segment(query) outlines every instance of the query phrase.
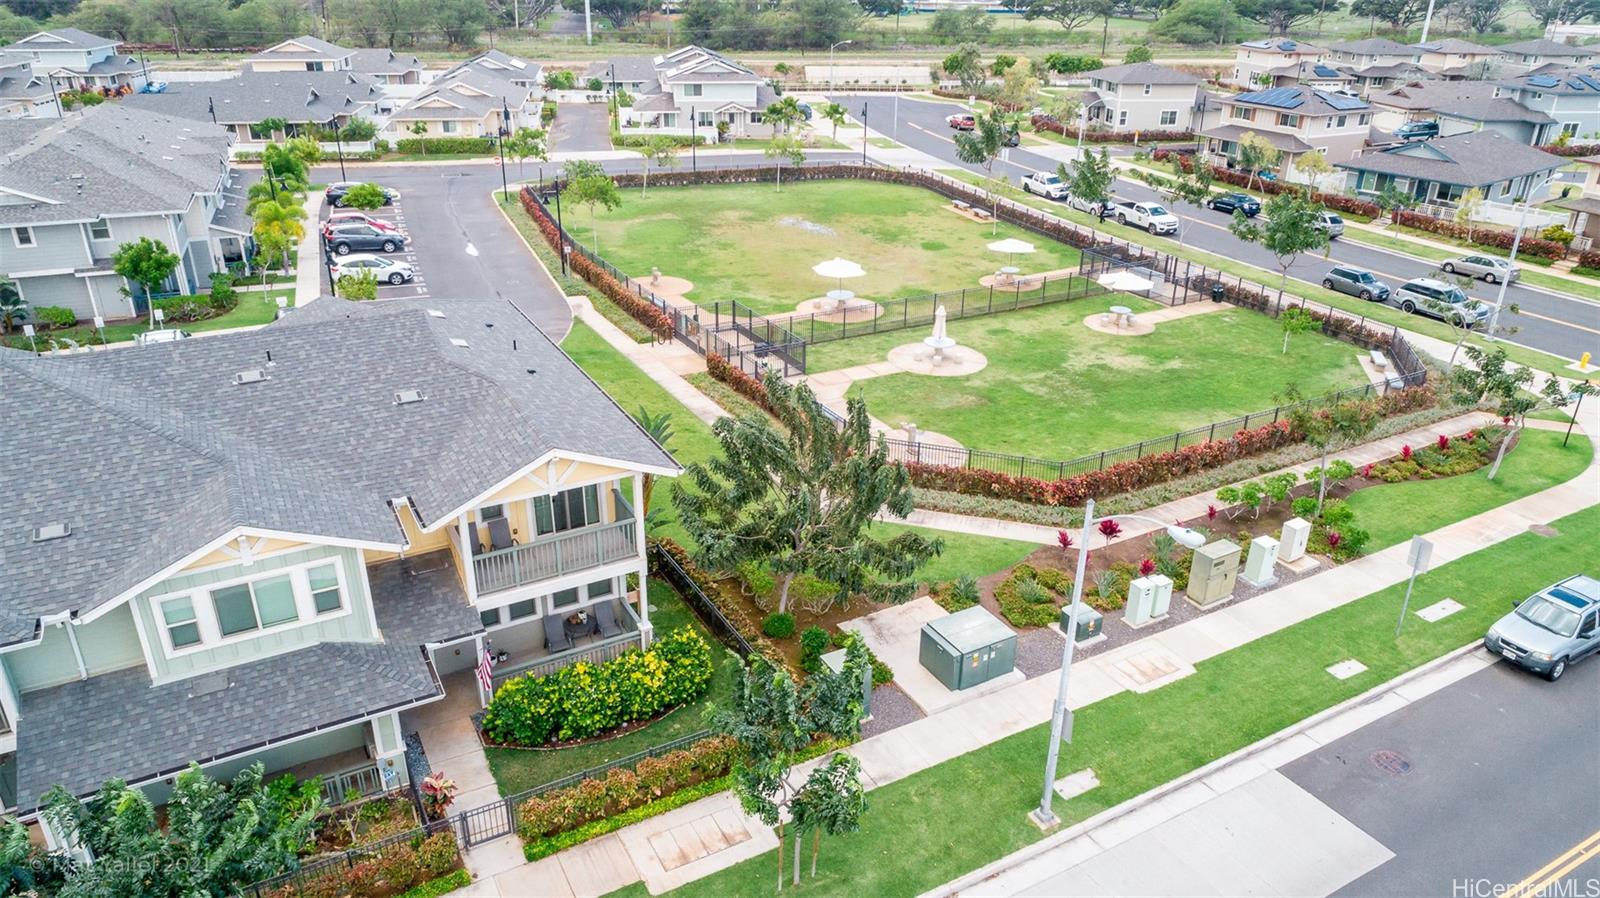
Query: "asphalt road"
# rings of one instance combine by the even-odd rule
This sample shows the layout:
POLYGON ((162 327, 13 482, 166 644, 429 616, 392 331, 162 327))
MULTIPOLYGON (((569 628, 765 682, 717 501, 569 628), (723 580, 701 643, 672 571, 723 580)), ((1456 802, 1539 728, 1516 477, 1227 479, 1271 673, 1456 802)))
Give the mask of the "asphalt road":
POLYGON ((1600 896, 1600 675, 1600 660, 1590 659, 1573 667, 1562 680, 1550 684, 1502 661, 1281 768, 1280 772, 1388 847, 1396 856, 1333 893, 1348 896, 1449 896, 1453 898, 1488 898, 1495 883, 1504 888, 1562 871, 1565 884, 1539 894, 1600 896), (1585 842, 1595 846, 1585 854, 1571 850, 1585 842), (1550 867, 1566 854, 1570 861, 1550 867))
POLYGON ((604 151, 611 150, 609 108, 606 104, 564 103, 558 105, 556 117, 551 125, 551 150, 559 152, 604 151))
MULTIPOLYGON (((1523 315, 1502 315, 1501 325, 1521 328, 1511 341, 1574 360, 1587 350, 1600 357, 1600 304, 1543 290, 1514 285, 1506 289, 1506 302, 1519 305, 1523 315)), ((846 106, 857 119, 865 103, 869 129, 880 134, 896 134, 899 142, 960 167, 981 172, 981 166, 959 162, 945 117, 963 109, 956 104, 900 99, 898 128, 894 123, 895 100, 891 97, 840 95, 829 98, 846 106)), ((1278 270, 1275 258, 1257 246, 1243 242, 1229 233, 1227 214, 1185 206, 1171 210, 1183 220, 1183 242, 1217 255, 1237 259, 1273 273, 1278 270)), ((1396 286, 1414 277, 1438 275, 1435 264, 1344 240, 1335 240, 1330 249, 1331 260, 1366 268, 1396 286)), ((1006 175, 1014 184, 1029 171, 1055 171, 1058 161, 1023 148, 1008 149, 1006 159, 995 163, 995 173, 1006 175)), ((1292 278, 1319 284, 1331 263, 1318 255, 1303 256, 1288 270, 1292 278)), ((1138 182, 1119 179, 1115 189, 1117 198, 1127 200, 1162 200, 1157 192, 1138 182)), ((1479 282, 1469 292, 1481 301, 1493 304, 1499 288, 1479 282)))

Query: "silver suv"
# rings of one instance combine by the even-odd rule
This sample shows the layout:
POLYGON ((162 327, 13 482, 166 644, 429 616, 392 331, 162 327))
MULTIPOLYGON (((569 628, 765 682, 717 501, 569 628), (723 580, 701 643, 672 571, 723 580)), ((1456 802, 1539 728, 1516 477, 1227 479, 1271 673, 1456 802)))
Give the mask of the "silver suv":
POLYGON ((1553 681, 1559 679, 1569 665, 1600 649, 1600 580, 1584 575, 1575 575, 1547 588, 1520 602, 1513 602, 1514 610, 1492 626, 1485 636, 1485 648, 1520 666, 1553 681))
POLYGON ((1490 316, 1490 308, 1485 304, 1469 297, 1458 287, 1431 278, 1415 278, 1404 283, 1392 295, 1389 301, 1408 313, 1419 314, 1456 324, 1464 323, 1469 328, 1483 324, 1490 316))

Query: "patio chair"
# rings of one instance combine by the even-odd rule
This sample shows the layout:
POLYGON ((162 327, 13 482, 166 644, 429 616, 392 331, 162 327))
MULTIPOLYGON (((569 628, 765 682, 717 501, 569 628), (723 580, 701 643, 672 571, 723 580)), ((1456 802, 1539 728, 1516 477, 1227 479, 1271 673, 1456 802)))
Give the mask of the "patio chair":
POLYGON ((543 624, 546 640, 546 647, 552 653, 568 650, 574 645, 566 634, 563 627, 563 620, 560 615, 550 614, 543 617, 543 624))
POLYGON ((500 550, 516 544, 511 534, 509 519, 504 517, 492 518, 487 522, 491 545, 491 550, 500 550))
POLYGON ((592 606, 591 610, 599 630, 599 635, 603 638, 608 638, 621 634, 623 630, 616 618, 614 607, 612 603, 608 601, 592 606))

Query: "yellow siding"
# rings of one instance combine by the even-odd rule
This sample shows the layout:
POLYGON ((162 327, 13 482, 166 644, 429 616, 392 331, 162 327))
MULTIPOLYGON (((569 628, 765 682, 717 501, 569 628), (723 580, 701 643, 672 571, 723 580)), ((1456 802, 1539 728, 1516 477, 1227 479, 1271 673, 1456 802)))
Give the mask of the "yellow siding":
MULTIPOLYGON (((211 552, 182 569, 187 571, 225 564, 234 564, 239 562, 238 545, 236 541, 227 546, 228 552, 221 548, 211 552)), ((302 548, 308 544, 296 541, 277 539, 263 539, 257 544, 258 538, 249 538, 253 554, 257 557, 272 553, 302 548)))
POLYGON ((529 475, 518 479, 494 494, 479 501, 478 506, 506 503, 533 495, 557 492, 575 485, 626 477, 634 473, 628 469, 591 463, 557 459, 552 465, 540 465, 529 475), (555 477, 556 483, 546 482, 547 477, 555 477))
MULTIPOLYGON (((428 534, 421 531, 408 506, 397 509, 397 516, 404 534, 408 555, 415 555, 452 545, 449 529, 454 526, 453 522, 449 527, 442 527, 428 534)), ((382 552, 367 550, 364 555, 370 564, 396 557, 398 553, 382 552)))

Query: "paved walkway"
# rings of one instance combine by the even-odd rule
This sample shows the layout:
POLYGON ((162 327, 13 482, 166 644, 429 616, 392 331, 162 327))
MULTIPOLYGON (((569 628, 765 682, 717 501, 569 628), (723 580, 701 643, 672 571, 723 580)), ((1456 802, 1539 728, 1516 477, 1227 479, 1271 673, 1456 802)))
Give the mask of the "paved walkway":
POLYGON ((303 306, 322 296, 320 280, 323 269, 320 242, 320 218, 325 195, 319 191, 308 191, 304 205, 306 215, 302 223, 304 233, 298 245, 294 301, 294 306, 303 306))

